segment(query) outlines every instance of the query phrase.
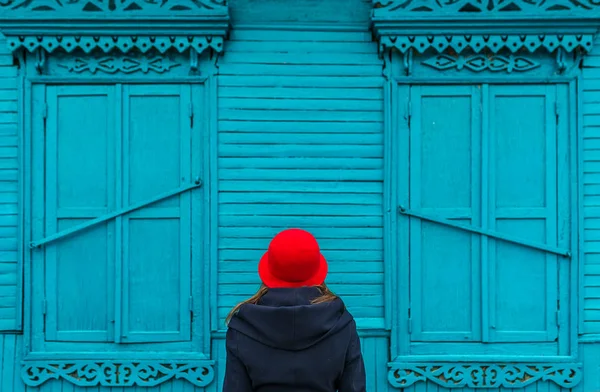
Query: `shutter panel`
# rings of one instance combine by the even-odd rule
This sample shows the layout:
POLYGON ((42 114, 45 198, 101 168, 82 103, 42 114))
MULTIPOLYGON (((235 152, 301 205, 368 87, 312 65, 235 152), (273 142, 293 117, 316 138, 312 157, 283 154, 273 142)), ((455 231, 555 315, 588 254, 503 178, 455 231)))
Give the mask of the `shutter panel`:
POLYGON ((502 86, 429 86, 411 87, 411 105, 409 206, 403 206, 402 213, 409 216, 410 282, 410 332, 412 342, 466 342, 527 343, 555 342, 559 332, 558 323, 567 316, 559 314, 560 300, 559 279, 567 286, 570 242, 568 124, 557 115, 567 104, 567 87, 554 85, 502 86), (453 227, 444 220, 464 227, 453 227), (501 240, 503 236, 514 241, 501 240))
MULTIPOLYGON (((121 248, 122 264, 118 267, 122 296, 122 306, 121 343, 184 341, 191 340, 190 294, 191 260, 190 227, 191 209, 191 195, 187 192, 155 204, 118 219, 122 232, 121 248)), ((190 86, 153 86, 138 85, 123 87, 123 112, 122 159, 119 170, 122 174, 120 199, 124 205, 130 205, 191 182, 191 95, 190 86)))
MULTIPOLYGON (((559 221, 568 225, 568 219, 560 205, 568 203, 568 199, 559 201, 557 196, 560 188, 568 189, 567 177, 558 175, 559 166, 557 159, 559 149, 566 149, 565 143, 568 132, 563 132, 557 137, 556 105, 566 105, 564 93, 557 97, 556 85, 542 86, 490 86, 489 105, 489 143, 488 147, 489 161, 486 175, 489 184, 486 221, 489 227, 503 233, 509 233, 531 241, 557 246, 559 221)), ((489 310, 490 341, 505 342, 526 342, 553 341, 557 336, 558 266, 559 256, 548 252, 489 239, 488 260, 489 310)))
MULTIPOLYGON (((47 87, 46 159, 45 180, 46 193, 45 202, 45 234, 50 235, 102 215, 115 208, 115 123, 114 88, 105 86, 47 87)), ((113 340, 112 322, 114 314, 114 301, 115 223, 110 221, 47 246, 45 250, 46 274, 46 341, 69 341, 104 342, 113 340)))
MULTIPOLYGON (((412 116, 410 138, 410 209, 416 209, 460 223, 478 225, 480 221, 480 136, 481 132, 480 111, 480 90, 473 86, 422 86, 411 88, 412 116)), ((480 236, 429 222, 410 219, 411 309, 413 324, 412 341, 454 341, 459 342, 479 340, 481 335, 480 274, 480 236)))

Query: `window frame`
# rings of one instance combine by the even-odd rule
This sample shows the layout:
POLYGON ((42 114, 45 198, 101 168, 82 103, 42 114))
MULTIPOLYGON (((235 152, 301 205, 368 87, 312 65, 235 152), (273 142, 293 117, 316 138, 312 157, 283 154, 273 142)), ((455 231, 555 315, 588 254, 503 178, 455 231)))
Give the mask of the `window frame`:
MULTIPOLYGON (((188 85, 197 104, 193 105, 194 124, 191 132, 196 134, 191 148, 197 150, 191 157, 193 166, 198 167, 203 184, 192 197, 193 213, 202 215, 199 219, 191 219, 191 232, 198 235, 190 240, 193 249, 192 272, 190 278, 193 318, 191 325, 191 340, 183 342, 135 342, 123 344, 114 341, 106 343, 74 342, 46 342, 44 330, 44 287, 36 284, 44 281, 44 277, 34 265, 38 250, 31 249, 24 251, 24 320, 25 360, 56 359, 87 359, 106 358, 106 352, 118 353, 119 358, 204 359, 210 358, 211 316, 209 305, 213 287, 205 282, 212 282, 211 277, 215 260, 211 256, 216 245, 211 239, 215 235, 211 225, 211 204, 215 203, 211 199, 214 158, 216 151, 214 147, 216 135, 215 108, 216 104, 216 81, 213 76, 170 79, 166 78, 98 78, 94 77, 80 78, 57 78, 36 76, 25 78, 24 84, 23 141, 22 158, 24 174, 23 198, 25 206, 33 206, 33 189, 39 176, 39 162, 35 162, 34 147, 36 136, 43 135, 43 124, 39 121, 44 115, 45 108, 43 102, 35 102, 41 91, 48 86, 109 85, 117 86, 132 85, 188 85)), ((25 208, 22 218, 24 247, 32 241, 32 208, 25 208)))
MULTIPOLYGON (((582 271, 580 254, 581 222, 580 202, 581 152, 582 123, 575 109, 579 104, 581 75, 567 75, 550 79, 539 76, 525 78, 517 75, 500 76, 485 74, 461 78, 454 75, 425 78, 399 74, 402 55, 394 52, 387 61, 391 72, 389 80, 384 86, 386 92, 384 101, 386 138, 385 209, 387 213, 385 235, 386 246, 385 267, 390 275, 386 291, 386 305, 390 311, 387 315, 388 324, 391 331, 391 359, 396 362, 409 361, 445 361, 457 359, 471 361, 521 361, 542 362, 571 360, 577 358, 578 309, 580 305, 578 298, 582 271), (401 173, 409 173, 409 159, 403 159, 399 145, 401 136, 409 131, 408 122, 410 118, 410 86, 435 85, 473 85, 477 84, 511 85, 518 84, 561 84, 567 87, 567 107, 562 110, 563 120, 569 127, 568 145, 570 158, 569 165, 570 189, 565 191, 569 196, 571 258, 567 272, 560 277, 561 310, 559 314, 561 325, 566 331, 558 342, 558 354, 540 351, 534 355, 507 354, 500 351, 492 353, 485 351, 455 354, 456 346, 451 343, 439 345, 440 350, 424 350, 418 354, 412 351, 409 331, 410 289, 410 272, 408 248, 408 237, 399 238, 403 233, 399 226, 402 219, 396 208, 406 201, 407 195, 400 195, 399 183, 402 179, 401 173)), ((505 348, 519 351, 519 344, 507 344, 505 348)))

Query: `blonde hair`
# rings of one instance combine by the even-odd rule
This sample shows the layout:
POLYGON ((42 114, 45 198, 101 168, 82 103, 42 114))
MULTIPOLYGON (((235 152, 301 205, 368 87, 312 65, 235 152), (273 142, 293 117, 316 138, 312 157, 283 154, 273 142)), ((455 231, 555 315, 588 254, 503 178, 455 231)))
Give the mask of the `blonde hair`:
MULTIPOLYGON (((232 318, 240 309, 243 305, 248 304, 257 304, 263 296, 267 293, 269 289, 265 285, 261 285, 259 289, 253 296, 242 302, 238 304, 231 310, 226 318, 226 324, 228 324, 232 318)), ((324 282, 322 285, 316 286, 320 291, 321 295, 311 301, 311 304, 317 304, 329 302, 333 301, 338 298, 327 286, 324 282)))

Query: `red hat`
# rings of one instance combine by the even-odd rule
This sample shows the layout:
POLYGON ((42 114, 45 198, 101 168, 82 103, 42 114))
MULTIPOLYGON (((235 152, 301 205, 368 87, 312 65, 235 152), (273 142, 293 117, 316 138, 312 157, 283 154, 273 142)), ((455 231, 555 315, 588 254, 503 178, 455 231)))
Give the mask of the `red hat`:
POLYGON ((264 285, 270 288, 294 288, 308 286, 317 286, 324 283, 328 270, 327 262, 322 255, 318 244, 314 236, 306 231, 298 229, 289 229, 281 232, 274 237, 269 246, 268 250, 261 258, 258 269, 259 275, 264 285))

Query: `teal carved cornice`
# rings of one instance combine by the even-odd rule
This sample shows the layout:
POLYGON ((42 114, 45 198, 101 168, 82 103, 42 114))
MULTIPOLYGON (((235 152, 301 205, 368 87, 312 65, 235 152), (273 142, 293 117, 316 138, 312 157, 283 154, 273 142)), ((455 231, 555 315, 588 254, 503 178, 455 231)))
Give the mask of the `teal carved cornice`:
POLYGON ((431 49, 442 52, 449 48, 459 52, 465 49, 477 51, 489 50, 495 53, 504 48, 514 52, 524 49, 530 52, 541 50, 570 52, 577 51, 588 52, 593 47, 593 40, 600 26, 600 0, 373 0, 372 20, 373 28, 380 43, 381 51, 395 47, 403 53, 412 49, 422 52, 431 49))
POLYGON ((199 53, 209 48, 220 52, 223 47, 223 40, 229 27, 229 15, 226 0, 0 0, 0 32, 8 37, 9 47, 13 50, 24 48, 30 51, 40 49, 49 52, 58 49, 69 51, 76 49, 81 49, 88 52, 97 48, 107 52, 114 50, 125 52, 135 49, 144 52, 153 48, 162 52, 172 49, 182 52, 191 49, 199 53))

